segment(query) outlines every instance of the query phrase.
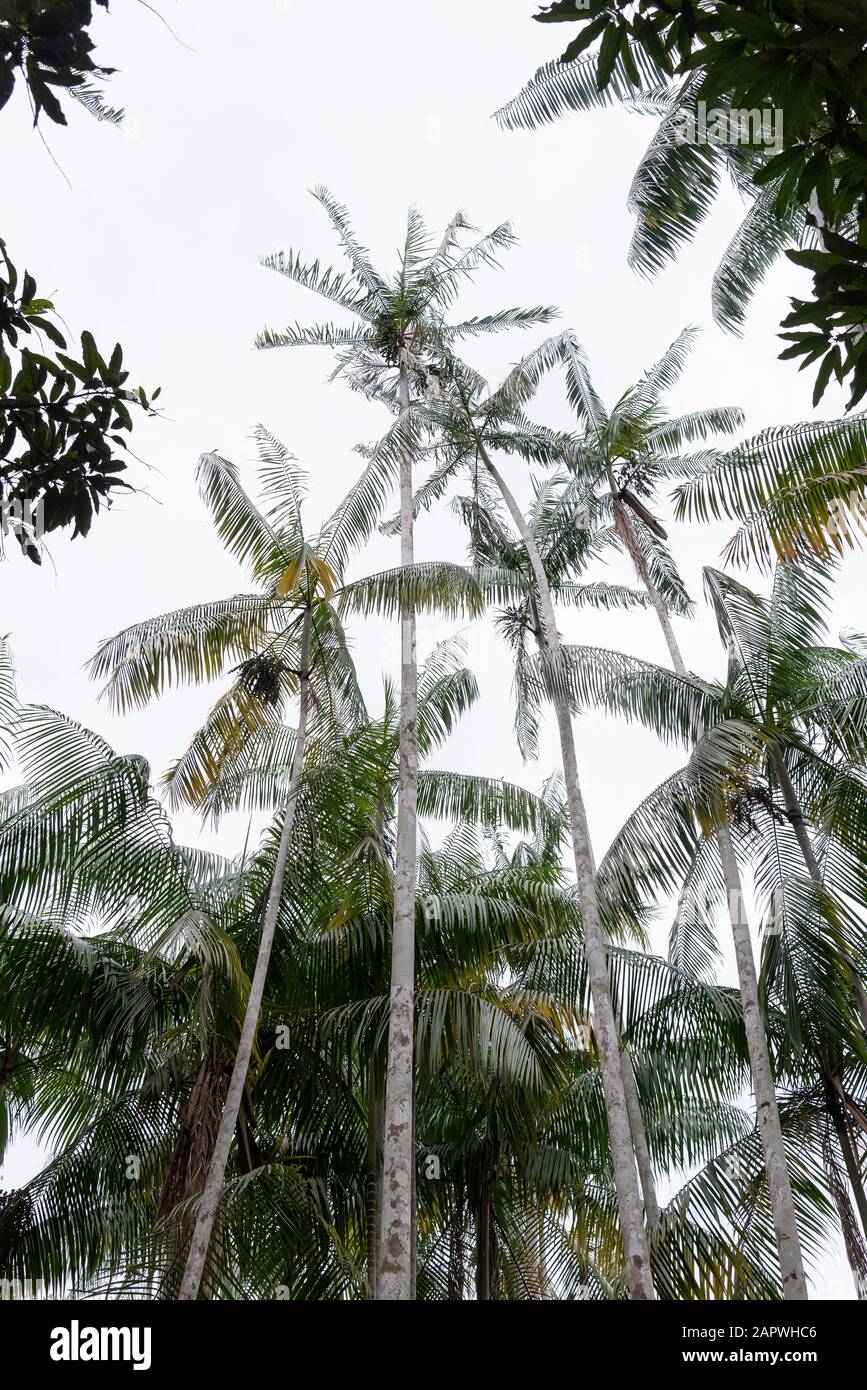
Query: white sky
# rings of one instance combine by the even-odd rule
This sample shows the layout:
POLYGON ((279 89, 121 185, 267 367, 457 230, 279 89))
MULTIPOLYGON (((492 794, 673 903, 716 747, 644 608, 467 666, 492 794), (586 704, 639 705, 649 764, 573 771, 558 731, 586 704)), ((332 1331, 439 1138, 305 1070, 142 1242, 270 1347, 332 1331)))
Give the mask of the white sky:
MULTIPOLYGON (((711 324, 710 275, 739 218, 739 201, 730 190, 694 245, 654 284, 639 280, 625 264, 632 222, 624 204, 631 173, 653 130, 653 121, 617 110, 572 117, 534 134, 503 134, 489 117, 559 47, 566 30, 533 24, 531 0, 333 1, 325 6, 292 0, 164 0, 161 7, 183 44, 141 5, 117 3, 93 24, 100 59, 118 68, 108 99, 127 108, 127 127, 117 131, 73 109, 69 129, 43 128, 70 188, 34 132, 20 91, 0 116, 1 228, 14 261, 31 269, 74 333, 88 326, 105 353, 120 338, 134 382, 161 387, 164 418, 139 425, 134 446, 152 472, 136 464, 128 476, 151 495, 129 496, 98 521, 87 541, 53 540, 41 571, 15 558, 0 573, 4 596, 2 628, 10 634, 24 698, 53 705, 101 732, 119 750, 147 755, 156 777, 181 750, 214 699, 214 689, 171 692, 157 706, 121 719, 109 715, 82 668, 101 640, 140 618, 244 589, 243 577, 211 532, 192 477, 198 454, 211 447, 244 465, 251 457, 250 429, 259 420, 280 436, 310 470, 309 530, 334 507, 359 469, 353 445, 378 437, 388 417, 327 378, 331 363, 323 350, 255 352, 250 344, 259 328, 335 316, 311 295, 258 266, 257 255, 291 246, 328 263, 339 259, 326 216, 305 190, 324 182, 347 207, 378 264, 392 266, 409 203, 416 202, 434 233, 459 206, 483 229, 510 218, 521 240, 499 273, 485 271, 464 304, 469 313, 515 304, 556 303, 589 352, 596 381, 609 405, 691 321, 706 329, 672 404, 678 409, 736 403, 746 410, 748 431, 811 417, 811 379, 778 360, 777 321, 807 277, 788 264, 777 269, 755 301, 744 342, 725 336, 711 324)), ((640 729, 590 713, 577 723, 578 757, 598 857, 624 817, 683 757, 640 729)), ((523 768, 512 739, 509 661, 486 623, 467 634, 483 698, 439 759, 441 764, 538 785, 559 760, 555 732, 549 728, 538 767, 523 768)), ((673 547, 700 614, 679 630, 688 664, 705 675, 724 670, 715 627, 701 600, 700 566, 715 562, 731 528, 673 528, 673 547)), ((667 660, 653 615, 562 615, 566 638, 667 660)), ((385 624, 369 623, 356 634, 356 655, 371 704, 378 699, 381 670, 398 675, 396 635, 385 624)), ((442 506, 418 525, 419 558, 462 558, 463 540, 454 517, 442 506)), ((865 558, 848 558, 838 587, 837 624, 864 628, 865 558)), ((543 335, 539 332, 494 339, 469 356, 493 379, 543 335)), ((821 1297, 851 1298, 849 1273, 840 1252, 828 1259, 815 1288, 821 1297)), ((244 827, 228 822, 215 841, 190 816, 178 818, 180 836, 237 851, 244 827)), ((549 424, 570 424, 558 382, 540 392, 534 413, 549 424)), ((360 562, 358 573, 397 565, 397 542, 377 538, 360 562)), ((6 1165, 3 1182, 19 1181, 32 1167, 32 1149, 22 1144, 6 1165)), ((447 629, 422 618, 421 655, 447 629)), ((820 408, 827 417, 842 413, 843 396, 831 390, 820 408)), ((606 577, 632 581, 627 568, 611 566, 606 577)))

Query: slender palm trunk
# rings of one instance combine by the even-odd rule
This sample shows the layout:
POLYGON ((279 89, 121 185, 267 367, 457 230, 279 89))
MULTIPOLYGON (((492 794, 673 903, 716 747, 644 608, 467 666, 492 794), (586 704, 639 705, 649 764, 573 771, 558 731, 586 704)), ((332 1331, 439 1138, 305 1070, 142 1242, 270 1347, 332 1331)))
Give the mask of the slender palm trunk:
POLYGON ((466 1279, 465 1230, 467 1224, 465 1220, 466 1212, 466 1192, 461 1188, 454 1194, 453 1203, 449 1217, 449 1244, 448 1289, 447 1296, 449 1301, 463 1301, 466 1279))
POLYGON ((658 1225, 661 1213, 647 1138, 646 1128, 639 1098, 634 1068, 628 1046, 622 1039, 622 1018, 617 1018, 619 1032, 621 1036, 620 1060, 634 1153, 644 1205, 644 1217, 647 1233, 651 1234, 658 1225))
POLYGON ((303 766, 309 706, 309 684, 311 612, 309 606, 304 614, 301 641, 299 685, 299 719, 282 831, 265 911, 258 953, 232 1073, 207 1178, 199 1206, 179 1297, 181 1301, 196 1300, 200 1288, 232 1142, 241 1106, 259 1019, 284 882, 303 766))
POLYGON ((808 871, 815 883, 822 885, 822 874, 812 846, 800 802, 782 756, 776 747, 771 746, 769 752, 771 765, 780 787, 787 813, 808 871))
POLYGON ((376 1300, 380 1249, 381 1194, 382 1190, 382 1131, 383 1109, 377 1085, 375 1073, 372 1068, 368 1084, 367 1149, 367 1270, 369 1299, 376 1300))
POLYGON ((414 1085, 413 1090, 412 1121, 412 1151, 413 1157, 411 1191, 411 1250, 410 1273, 410 1296, 412 1300, 416 1300, 417 1288, 417 1249, 418 1223, 417 1219, 418 1205, 417 1180, 418 1178, 416 1158, 416 1090, 414 1085))
MULTIPOLYGON (((592 847, 579 779, 571 715, 561 682, 555 678, 553 700, 558 725, 585 942, 585 948, 599 1054, 628 1284, 632 1300, 651 1300, 655 1298, 634 1157, 630 1122, 607 965, 606 940, 599 912, 592 847)), ((545 653, 557 657, 560 647, 552 599, 545 570, 534 539, 519 506, 479 440, 479 455, 499 490, 525 545, 535 579, 545 653)))
MULTIPOLYGON (((758 986, 750 932, 739 871, 728 825, 720 825, 716 831, 733 935, 740 990, 760 1134, 771 1203, 784 1297, 793 1300, 806 1300, 808 1296, 794 1206, 765 1029, 758 998, 758 986)), ((615 500, 615 523, 635 564, 661 625, 674 670, 679 676, 687 677, 687 669, 674 634, 669 615, 645 563, 624 507, 615 500)))
MULTIPOLYGON (((176 1207, 200 1196, 206 1181, 224 1104, 230 1059, 222 1046, 211 1040, 205 1049, 181 1121, 181 1127, 163 1183, 156 1211, 156 1223, 168 1218, 176 1207)), ((166 1299, 175 1299, 189 1248, 193 1225, 188 1213, 172 1226, 167 1249, 167 1269, 161 1280, 159 1297, 166 1299)), ((206 982, 205 995, 211 1000, 211 986, 206 982)), ((209 1297, 207 1286, 203 1291, 205 1298, 209 1297)))
POLYGON ((850 1136, 844 1095, 842 1085, 838 1078, 834 1081, 835 1101, 832 1111, 833 1122, 843 1156, 847 1174, 855 1199, 863 1232, 867 1235, 867 1199, 858 1161, 850 1136))
POLYGON ((728 825, 723 823, 716 830, 730 915, 758 1122, 770 1197, 784 1297, 789 1300, 805 1301, 808 1295, 796 1219, 764 1022, 759 1002, 757 979, 750 932, 735 854, 728 825))
POLYGON ((476 1301, 489 1301, 497 1296, 498 1254, 493 1199, 498 1167, 498 1147, 494 1109, 499 1088, 496 1081, 489 1096, 489 1108, 480 1161, 480 1194, 475 1219, 476 1241, 476 1301))
POLYGON ((645 1222, 648 1232, 653 1232, 660 1219, 660 1209, 645 1128, 632 1061, 627 1045, 624 1043, 621 1049, 621 1067, 635 1157, 644 1203, 645 1222))
POLYGON ((490 1243, 490 1204, 488 1188, 485 1183, 476 1218, 476 1301, 490 1301, 491 1294, 490 1243))
MULTIPOLYGON (((410 1301, 413 1296, 413 1236, 412 1229, 414 1153, 413 1103, 414 1092, 413 1059, 415 946, 417 754, 417 676, 414 604, 404 595, 401 600, 401 691, 399 741, 399 774, 388 1052, 385 1106, 381 1248, 377 1298, 386 1301, 410 1301)), ((400 470, 401 566, 411 566, 414 558, 412 488, 412 458, 408 451, 402 456, 400 470)), ((400 410, 409 409, 409 391, 406 367, 400 364, 400 410)))
POLYGON ((537 1248, 539 1291, 539 1300, 546 1300, 548 1296, 548 1276, 546 1238, 544 1216, 544 1209, 540 1204, 537 1215, 537 1248))

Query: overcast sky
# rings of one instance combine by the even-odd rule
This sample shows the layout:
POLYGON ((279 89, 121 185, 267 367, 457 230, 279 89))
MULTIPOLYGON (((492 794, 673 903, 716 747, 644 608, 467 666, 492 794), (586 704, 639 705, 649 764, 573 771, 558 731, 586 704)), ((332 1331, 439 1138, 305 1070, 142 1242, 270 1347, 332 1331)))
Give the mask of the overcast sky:
MULTIPOLYGON (((331 364, 323 350, 256 352, 251 343, 260 328, 333 315, 314 297, 258 265, 259 254, 292 247, 328 262, 339 258, 327 218, 307 190, 322 182, 350 209, 361 238, 384 269, 393 266, 409 203, 416 203, 435 233, 459 206, 484 230, 510 218, 521 241, 498 272, 485 271, 463 303, 470 313, 516 304, 555 304, 586 347, 597 383, 610 405, 689 322, 705 328, 691 364, 671 402, 677 410, 734 403, 746 410, 748 432, 811 417, 811 377, 778 360, 777 327, 789 295, 804 287, 806 276, 788 264, 774 271, 753 305, 744 341, 725 336, 711 324, 710 275, 738 220, 741 204, 730 189, 693 246, 657 282, 642 281, 625 264, 632 223, 625 204, 631 174, 654 129, 653 121, 618 110, 575 116, 534 134, 504 134, 490 117, 561 44, 565 31, 532 23, 533 0, 373 0, 304 4, 297 0, 161 0, 177 38, 143 5, 117 0, 93 25, 100 60, 117 68, 109 96, 128 113, 119 131, 72 110, 68 129, 41 126, 51 154, 31 129, 25 97, 18 91, 0 118, 2 230, 14 262, 30 269, 74 333, 90 327, 104 353, 120 338, 134 382, 162 389, 163 417, 137 426, 132 480, 143 490, 99 517, 87 541, 53 540, 41 571, 16 557, 0 570, 4 596, 2 629, 10 634, 24 698, 50 704, 96 729, 121 752, 143 753, 158 777, 187 741, 214 699, 215 688, 170 693, 155 707, 121 719, 108 714, 82 667, 101 640, 140 618, 244 589, 243 576, 215 539, 195 491, 197 455, 212 447, 249 469, 251 428, 261 420, 311 471, 307 526, 314 531, 359 471, 353 445, 377 438, 389 417, 327 379, 331 364)), ((639 729, 591 713, 577 722, 578 755, 598 858, 627 813, 684 757, 639 729)), ((438 760, 442 764, 538 785, 559 760, 554 729, 548 729, 539 766, 523 767, 512 740, 509 663, 488 624, 478 623, 466 635, 484 697, 438 760)), ((672 527, 673 547, 699 610, 695 622, 678 625, 687 663, 705 676, 723 674, 722 648, 701 597, 701 566, 716 562, 730 528, 672 527)), ((668 661, 653 615, 562 615, 566 637, 668 661)), ((398 676, 396 633, 379 623, 366 625, 355 651, 369 700, 376 707, 383 671, 398 676)), ((441 507, 418 524, 418 558, 462 558, 464 542, 452 513, 441 507)), ((836 625, 864 628, 865 559, 848 558, 838 587, 836 625)), ((542 336, 539 332, 493 340, 468 356, 493 379, 542 336)), ((215 838, 189 816, 178 817, 179 837, 237 852, 245 826, 229 821, 215 838)), ((839 1253, 829 1259, 816 1287, 824 1297, 851 1298, 851 1279, 839 1253)), ((540 392, 534 414, 552 425, 571 423, 558 382, 540 392)), ((355 567, 359 574, 398 564, 397 542, 377 538, 355 567)), ((3 1182, 19 1181, 33 1161, 23 1145, 6 1166, 3 1182)), ((420 655, 448 629, 420 620, 420 655)), ((842 396, 829 390, 820 413, 842 414, 842 396)), ((631 581, 627 568, 612 565, 604 577, 631 581)), ((527 481, 512 469, 512 483, 526 496, 527 481)))

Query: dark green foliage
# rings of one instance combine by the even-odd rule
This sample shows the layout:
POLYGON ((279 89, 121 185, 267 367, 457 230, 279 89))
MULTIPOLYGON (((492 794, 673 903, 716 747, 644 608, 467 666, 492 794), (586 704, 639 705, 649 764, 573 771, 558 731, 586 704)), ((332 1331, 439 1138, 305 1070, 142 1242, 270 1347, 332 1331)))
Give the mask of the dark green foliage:
MULTIPOLYGON (((93 17, 92 0, 0 0, 0 109, 8 102, 19 76, 26 83, 32 105, 35 125, 43 111, 53 123, 66 125, 66 118, 57 91, 68 90, 103 119, 120 120, 120 113, 103 107, 91 80, 109 77, 114 69, 97 65, 92 58, 94 46, 87 31, 93 17)), ((108 0, 95 0, 102 7, 108 10, 108 0)))
POLYGON ((782 334, 791 344, 780 356, 802 358, 801 369, 816 361, 821 361, 814 392, 814 404, 818 403, 832 374, 841 382, 851 376, 850 408, 860 401, 867 391, 867 335, 864 330, 867 313, 867 245, 847 239, 826 229, 823 236, 826 251, 787 251, 791 260, 814 271, 814 300, 793 299, 791 312, 783 322, 783 327, 793 330, 782 334))
POLYGON ((54 321, 52 301, 38 298, 36 282, 28 271, 20 278, 0 238, 0 499, 4 533, 14 535, 30 558, 39 564, 38 534, 73 526, 73 536, 86 535, 100 504, 109 504, 116 489, 129 486, 118 476, 125 471, 126 436, 132 428, 131 405, 151 412, 151 404, 143 389, 127 388, 121 346, 117 344, 107 362, 100 354, 90 332, 82 332, 80 357, 68 354, 66 340, 54 321), (32 335, 33 346, 21 343, 32 335))

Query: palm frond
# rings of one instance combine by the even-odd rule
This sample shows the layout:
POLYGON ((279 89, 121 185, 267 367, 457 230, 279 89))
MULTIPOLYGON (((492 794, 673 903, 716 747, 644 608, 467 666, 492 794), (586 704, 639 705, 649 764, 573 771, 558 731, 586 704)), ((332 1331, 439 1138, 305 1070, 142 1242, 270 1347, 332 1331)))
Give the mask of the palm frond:
POLYGON ((369 319, 368 307, 369 291, 361 289, 354 275, 336 272, 330 268, 322 268, 318 259, 311 263, 303 262, 298 252, 289 251, 260 256, 260 264, 278 273, 364 319, 369 319))
POLYGON ((568 111, 584 111, 639 97, 641 88, 656 92, 669 75, 647 55, 642 46, 627 40, 632 69, 638 72, 639 82, 635 83, 622 54, 616 59, 608 85, 600 91, 596 76, 598 58, 596 54, 583 55, 568 63, 558 59, 543 65, 520 93, 495 112, 494 118, 502 128, 531 130, 553 121, 568 111))
POLYGON ((867 472, 864 462, 867 433, 866 417, 856 416, 844 421, 807 423, 770 429, 715 459, 680 485, 673 494, 677 518, 704 521, 735 517, 743 523, 726 548, 726 558, 738 565, 794 560, 813 552, 826 558, 859 543, 864 530, 863 497, 867 472))
POLYGON ((340 591, 338 605, 340 612, 368 615, 395 616, 400 612, 403 604, 410 604, 418 611, 428 610, 452 616, 479 616, 484 610, 484 598, 475 577, 463 567, 452 563, 428 561, 400 567, 348 583, 340 591))
POLYGON ((12 739, 17 709, 17 697, 14 664, 7 637, 0 637, 0 771, 9 765, 12 754, 12 739))

